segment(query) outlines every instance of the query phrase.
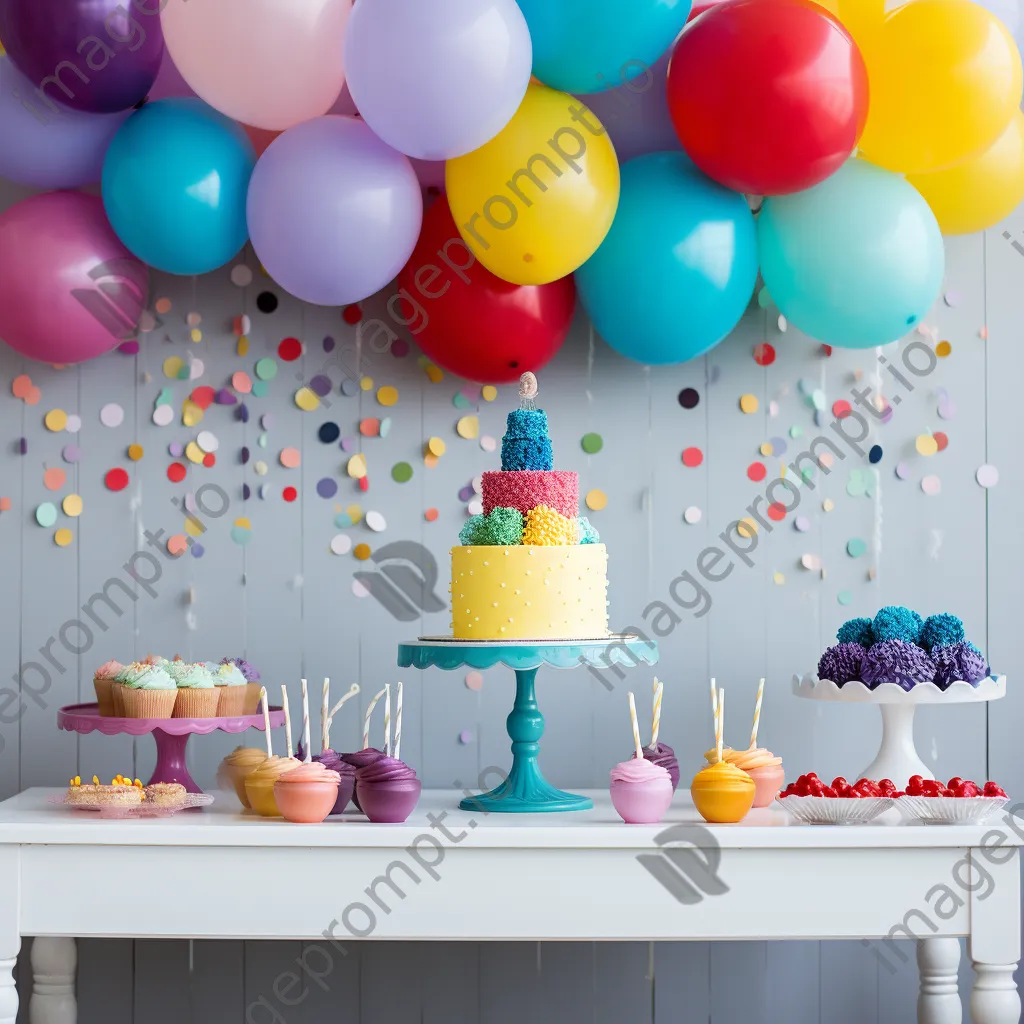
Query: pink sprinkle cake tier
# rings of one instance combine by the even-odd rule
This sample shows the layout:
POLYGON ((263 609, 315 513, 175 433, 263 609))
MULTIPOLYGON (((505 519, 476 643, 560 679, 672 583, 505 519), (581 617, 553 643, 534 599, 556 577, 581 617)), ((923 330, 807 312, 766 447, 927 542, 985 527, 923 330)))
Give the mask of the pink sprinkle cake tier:
POLYGON ((578 474, 572 471, 546 470, 520 470, 516 471, 493 471, 482 473, 482 496, 485 516, 497 507, 515 508, 524 515, 536 506, 545 505, 554 509, 566 518, 574 519, 579 515, 578 474))

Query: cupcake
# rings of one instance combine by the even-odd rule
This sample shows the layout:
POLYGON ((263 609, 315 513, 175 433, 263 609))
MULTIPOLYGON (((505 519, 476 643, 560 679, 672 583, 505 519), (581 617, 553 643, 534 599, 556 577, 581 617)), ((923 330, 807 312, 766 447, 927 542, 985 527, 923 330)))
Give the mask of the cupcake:
POLYGON ((333 811, 341 779, 339 773, 324 766, 323 762, 311 761, 301 764, 277 778, 274 784, 274 797, 280 812, 288 821, 299 823, 320 823, 333 811))
POLYGON ((178 783, 152 783, 143 787, 146 804, 159 808, 179 809, 185 806, 187 799, 187 791, 184 786, 178 783))
POLYGON ((335 805, 329 813, 335 815, 343 813, 354 795, 356 775, 356 768, 352 765, 343 761, 341 755, 332 749, 326 749, 319 754, 313 756, 312 761, 320 763, 326 768, 338 773, 340 782, 335 805))
POLYGON ((99 667, 94 674, 94 687, 96 692, 99 715, 103 717, 113 717, 114 711, 112 688, 116 674, 125 667, 115 660, 111 660, 99 667))
MULTIPOLYGON (((722 760, 746 772, 754 782, 755 788, 753 806, 759 808, 768 806, 774 801, 784 784, 784 771, 781 759, 765 748, 752 748, 740 751, 725 747, 722 756, 722 760)), ((708 766, 717 763, 718 759, 715 749, 704 753, 708 766)))
POLYGON ((219 694, 214 686, 212 674, 202 663, 189 663, 182 661, 172 661, 164 667, 177 686, 177 695, 173 711, 173 718, 210 718, 217 716, 219 694))
POLYGON ((126 680, 135 677, 140 673, 147 670, 149 666, 141 662, 133 662, 124 666, 115 674, 111 687, 111 699, 114 717, 125 717, 125 710, 123 696, 123 687, 126 680))
POLYGON ((841 687, 848 682, 860 679, 861 670, 866 651, 862 645, 848 640, 829 648, 824 652, 819 660, 817 673, 819 679, 831 680, 841 687))
POLYGON ((871 690, 884 683, 895 683, 908 692, 919 682, 932 681, 936 673, 935 663, 923 649, 914 643, 897 639, 876 642, 865 654, 861 668, 861 679, 871 690))
POLYGON ((239 746, 222 760, 217 773, 217 781, 222 789, 233 789, 244 808, 251 808, 245 786, 246 777, 267 760, 266 750, 261 748, 247 748, 239 746))
POLYGON ((980 682, 989 672, 984 656, 971 642, 962 641, 933 647, 931 653, 935 668, 934 682, 941 689, 946 690, 952 682, 962 680, 974 685, 980 682))
MULTIPOLYGON (((642 748, 645 759, 655 764, 665 768, 668 772, 671 780, 673 791, 677 788, 680 777, 680 771, 678 761, 674 753, 673 748, 666 744, 659 742, 656 747, 646 746, 642 748)), ((633 758, 637 756, 634 751, 633 758)))
POLYGON ((612 802, 616 810, 626 823, 653 824, 661 821, 671 802, 674 790, 668 769, 646 758, 637 760, 635 753, 633 759, 617 764, 610 772, 610 793, 612 802))
POLYGON ((280 817, 280 812, 276 803, 274 791, 275 783, 279 777, 299 767, 300 763, 293 758, 273 756, 267 758, 245 777, 245 788, 250 807, 263 817, 280 817))
POLYGON ((219 697, 216 715, 220 717, 240 717, 243 713, 246 698, 247 686, 245 677, 234 663, 218 663, 206 662, 205 667, 211 672, 219 697))
POLYGON ((259 713, 259 705, 261 686, 261 675, 249 662, 242 658, 223 658, 220 664, 234 664, 242 674, 247 682, 242 714, 247 715, 254 715, 259 713))
POLYGON ((737 823, 752 809, 755 794, 755 782, 745 771, 723 760, 703 768, 695 777, 691 785, 691 794, 695 807, 705 820, 712 823, 737 823))
POLYGON ((128 666, 126 670, 119 674, 121 700, 123 701, 124 717, 140 719, 168 719, 172 717, 177 695, 176 684, 164 667, 157 665, 144 665, 128 666))
POLYGON ((421 783, 413 769, 404 762, 383 754, 356 771, 356 791, 360 808, 372 822, 402 823, 406 820, 416 805, 421 791, 421 783))

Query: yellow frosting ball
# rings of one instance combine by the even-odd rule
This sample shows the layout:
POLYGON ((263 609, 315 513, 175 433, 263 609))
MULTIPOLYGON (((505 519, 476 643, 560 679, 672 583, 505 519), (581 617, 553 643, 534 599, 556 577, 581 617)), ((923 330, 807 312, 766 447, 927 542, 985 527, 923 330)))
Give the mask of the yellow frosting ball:
POLYGON ((522 538, 522 544, 533 546, 569 546, 578 544, 578 527, 576 522, 564 516, 549 506, 541 505, 527 511, 522 538))

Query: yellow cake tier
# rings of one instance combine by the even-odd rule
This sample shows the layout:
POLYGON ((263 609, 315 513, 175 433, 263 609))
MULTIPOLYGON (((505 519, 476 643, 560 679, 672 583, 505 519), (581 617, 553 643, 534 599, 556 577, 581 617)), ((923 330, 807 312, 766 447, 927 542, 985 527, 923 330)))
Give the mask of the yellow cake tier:
POLYGON ((453 636, 460 639, 490 640, 599 638, 607 635, 607 551, 603 543, 571 546, 452 547, 452 582, 451 587, 453 636))

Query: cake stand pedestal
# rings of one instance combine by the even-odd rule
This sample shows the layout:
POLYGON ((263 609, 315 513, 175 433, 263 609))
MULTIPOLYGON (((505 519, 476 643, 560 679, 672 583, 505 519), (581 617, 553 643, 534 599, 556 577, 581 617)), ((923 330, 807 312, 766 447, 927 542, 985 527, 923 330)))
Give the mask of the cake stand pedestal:
MULTIPOLYGON (((164 783, 181 783, 189 793, 203 793, 189 773, 186 764, 186 747, 190 736, 197 734, 205 735, 217 730, 229 733, 237 733, 253 728, 264 730, 263 714, 233 717, 152 719, 117 718, 100 716, 97 703, 84 703, 67 706, 58 711, 57 724, 59 729, 84 734, 99 731, 106 735, 128 734, 134 736, 152 733, 156 744, 157 760, 152 777, 147 784, 164 783)), ((271 727, 284 725, 284 714, 280 708, 270 708, 271 727)))
POLYGON ((632 635, 613 635, 601 640, 495 642, 475 642, 445 638, 424 638, 398 646, 398 666, 420 668, 437 667, 448 672, 463 667, 486 669, 500 663, 512 669, 516 677, 516 696, 506 724, 514 760, 506 781, 490 792, 460 801, 460 809, 508 813, 560 812, 591 809, 593 805, 590 798, 561 791, 546 781, 539 767, 540 740, 544 731, 544 719, 538 707, 535 690, 536 671, 543 665, 564 669, 590 665, 607 669, 617 664, 629 667, 658 663, 657 646, 632 635))
POLYGON ((917 683, 909 692, 895 683, 884 683, 871 690, 861 681, 852 681, 841 686, 830 680, 819 680, 815 674, 809 673, 803 677, 793 676, 793 691, 796 696, 808 699, 840 703, 872 703, 879 706, 882 720, 882 740, 878 754, 859 776, 875 780, 888 778, 898 785, 905 785, 911 776, 919 775, 926 779, 934 779, 933 774, 917 753, 914 740, 913 725, 916 708, 922 704, 959 704, 991 701, 1005 696, 1006 676, 989 676, 976 686, 964 681, 953 682, 945 691, 930 682, 917 683))

